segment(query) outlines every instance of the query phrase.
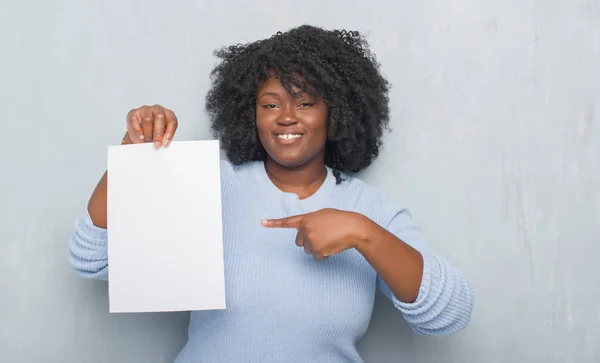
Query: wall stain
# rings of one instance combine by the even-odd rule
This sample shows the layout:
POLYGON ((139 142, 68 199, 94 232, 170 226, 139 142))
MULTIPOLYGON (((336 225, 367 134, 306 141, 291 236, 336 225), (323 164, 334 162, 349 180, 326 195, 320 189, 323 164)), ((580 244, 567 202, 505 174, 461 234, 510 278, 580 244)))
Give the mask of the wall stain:
POLYGON ((524 248, 526 256, 528 272, 529 272, 530 283, 533 285, 535 282, 534 268, 533 255, 530 237, 530 230, 527 218, 528 214, 527 206, 522 189, 522 181, 518 180, 515 186, 516 218, 518 236, 524 248))

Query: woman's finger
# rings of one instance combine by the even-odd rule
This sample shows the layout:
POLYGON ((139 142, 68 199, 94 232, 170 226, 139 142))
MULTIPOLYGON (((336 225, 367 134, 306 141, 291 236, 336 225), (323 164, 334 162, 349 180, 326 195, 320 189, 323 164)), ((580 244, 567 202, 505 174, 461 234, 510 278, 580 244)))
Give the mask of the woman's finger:
POLYGON ((129 113, 127 117, 127 129, 130 142, 135 143, 143 142, 144 138, 143 131, 141 127, 141 118, 137 110, 129 113))
POLYGON ((167 123, 166 130, 164 135, 163 144, 166 148, 167 147, 173 138, 175 133, 178 126, 178 121, 175 115, 172 111, 168 110, 165 110, 166 117, 167 123))
POLYGON ((304 243, 304 249, 305 253, 311 255, 313 252, 312 248, 310 244, 311 243, 304 243))
POLYGON ((166 116, 163 108, 158 107, 154 107, 152 111, 154 119, 153 132, 153 140, 155 148, 160 148, 162 145, 164 134, 166 127, 166 116))
POLYGON ((151 142, 153 138, 153 114, 151 108, 145 107, 139 110, 142 121, 142 127, 144 139, 145 142, 151 142))
POLYGON ((305 245, 304 237, 302 231, 300 230, 298 230, 296 237, 295 242, 298 247, 301 247, 305 245))

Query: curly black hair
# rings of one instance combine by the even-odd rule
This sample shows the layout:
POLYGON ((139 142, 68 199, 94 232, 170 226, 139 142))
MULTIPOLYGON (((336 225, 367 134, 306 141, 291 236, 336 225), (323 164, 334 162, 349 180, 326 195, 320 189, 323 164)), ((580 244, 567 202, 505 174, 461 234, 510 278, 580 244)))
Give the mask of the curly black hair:
POLYGON ((220 142, 229 160, 235 165, 250 161, 265 160, 266 152, 259 139, 256 127, 256 94, 261 82, 270 76, 269 70, 274 70, 288 93, 294 86, 313 93, 295 74, 301 75, 305 82, 314 87, 314 92, 321 96, 329 108, 328 135, 326 146, 325 164, 333 169, 338 185, 341 181, 340 172, 358 172, 370 165, 379 154, 383 131, 389 127, 389 82, 380 74, 379 65, 362 34, 355 31, 335 30, 331 31, 308 25, 303 25, 284 33, 280 32, 267 39, 247 44, 240 44, 219 49, 213 54, 221 60, 211 73, 212 86, 206 97, 206 109, 211 119, 211 129, 220 142))

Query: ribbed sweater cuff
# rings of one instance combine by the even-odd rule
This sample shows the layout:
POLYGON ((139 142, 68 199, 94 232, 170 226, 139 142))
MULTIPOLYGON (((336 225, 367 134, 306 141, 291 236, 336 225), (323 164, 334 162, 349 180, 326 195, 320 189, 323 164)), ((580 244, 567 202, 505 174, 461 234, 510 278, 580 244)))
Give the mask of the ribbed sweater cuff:
POLYGON ((107 247, 107 229, 95 227, 87 210, 83 213, 76 220, 74 233, 71 238, 69 258, 72 265, 78 272, 82 276, 86 278, 107 278, 107 262, 108 258, 107 247))
POLYGON ((105 244, 107 237, 107 229, 100 228, 94 225, 88 210, 89 209, 85 208, 85 212, 80 218, 76 226, 86 235, 96 240, 100 240, 102 244, 105 244))

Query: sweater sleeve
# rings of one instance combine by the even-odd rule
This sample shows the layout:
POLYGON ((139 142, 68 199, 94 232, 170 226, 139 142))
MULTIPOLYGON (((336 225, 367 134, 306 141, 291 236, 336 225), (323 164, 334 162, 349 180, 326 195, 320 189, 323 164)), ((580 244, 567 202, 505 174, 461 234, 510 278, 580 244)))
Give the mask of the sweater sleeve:
POLYGON ((75 225, 75 229, 70 239, 69 250, 69 257, 71 265, 79 276, 88 279, 108 280, 108 264, 107 241, 107 230, 94 225, 88 212, 87 207, 85 210, 76 220, 75 225))
POLYGON ((406 303, 399 300, 379 275, 377 279, 377 286, 393 303, 395 307, 401 311, 405 319, 410 325, 414 332, 423 335, 449 335, 457 332, 465 328, 469 322, 474 302, 474 293, 469 281, 460 270, 430 248, 425 241, 418 226, 412 221, 410 212, 406 209, 396 209, 386 228, 404 242, 421 252, 424 262, 424 270, 417 299, 412 303, 406 303))

